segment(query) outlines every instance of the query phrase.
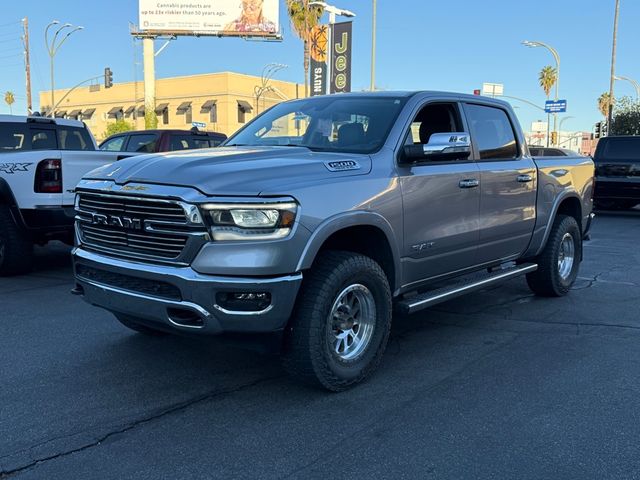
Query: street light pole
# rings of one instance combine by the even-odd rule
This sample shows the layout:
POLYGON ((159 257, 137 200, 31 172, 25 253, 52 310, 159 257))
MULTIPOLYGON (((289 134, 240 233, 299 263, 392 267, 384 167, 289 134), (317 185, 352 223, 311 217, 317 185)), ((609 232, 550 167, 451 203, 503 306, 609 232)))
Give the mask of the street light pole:
POLYGON ((640 100, 640 84, 635 80, 631 78, 624 76, 616 76, 618 75, 614 76, 614 80, 626 81, 630 83, 631 83, 635 90, 636 96, 636 101, 640 100))
POLYGON ((281 70, 288 67, 288 66, 284 64, 275 63, 271 63, 266 65, 263 69, 261 77, 261 85, 254 87, 254 93, 256 97, 256 116, 259 112, 259 101, 265 92, 270 91, 269 83, 273 78, 276 73, 281 70))
MULTIPOLYGON (((557 102, 559 98, 559 92, 560 70, 560 57, 556 49, 547 44, 543 42, 535 41, 528 41, 526 40, 521 43, 529 48, 542 47, 548 50, 553 56, 556 63, 556 71, 555 94, 555 101, 557 102)), ((557 137, 557 113, 554 113, 554 127, 553 131, 556 132, 557 137)))
POLYGON ((614 95, 615 70, 617 39, 617 30, 619 14, 619 0, 616 0, 615 6, 614 23, 613 31, 612 52, 611 64, 610 81, 609 102, 607 120, 607 129, 609 135, 611 132, 611 126, 613 113, 614 95))
POLYGON ((79 26, 75 27, 67 22, 59 28, 58 28, 53 37, 50 43, 49 41, 48 34, 49 28, 60 23, 58 20, 51 21, 45 29, 45 41, 50 60, 51 102, 51 118, 55 117, 55 113, 54 109, 55 103, 54 89, 55 91, 54 72, 54 58, 59 49, 69 37, 71 35, 75 32, 83 29, 85 27, 79 26), (68 28, 72 29, 68 32, 58 42, 58 37, 63 30, 68 28))

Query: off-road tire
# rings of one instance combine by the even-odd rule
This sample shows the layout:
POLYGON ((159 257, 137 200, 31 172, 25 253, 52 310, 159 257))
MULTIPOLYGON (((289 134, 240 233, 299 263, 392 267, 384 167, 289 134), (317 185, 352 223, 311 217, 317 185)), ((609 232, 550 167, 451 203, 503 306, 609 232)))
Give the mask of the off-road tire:
POLYGON ((342 391, 364 380, 376 369, 380 362, 388 341, 392 317, 392 299, 388 280, 383 270, 373 259, 356 253, 340 251, 328 251, 320 254, 311 270, 305 276, 292 317, 285 332, 282 359, 285 368, 292 377, 307 384, 333 391, 342 391), (352 285, 361 285, 367 288, 375 304, 375 318, 373 330, 369 341, 359 356, 351 361, 346 361, 335 356, 330 349, 327 339, 330 332, 330 313, 341 292, 352 285))
POLYGON ((27 273, 32 269, 33 261, 33 244, 30 240, 25 232, 15 222, 8 207, 4 206, 0 206, 0 276, 7 276, 27 273))
POLYGON ((124 314, 118 313, 114 314, 119 322, 126 327, 136 332, 149 336, 156 336, 156 337, 169 335, 164 331, 155 329, 141 323, 134 317, 124 314))
POLYGON ((563 215, 558 215, 555 220, 549 237, 543 251, 535 260, 539 268, 534 272, 527 274, 526 278, 529 288, 537 295, 547 297, 558 297, 566 295, 570 290, 578 274, 582 247, 582 238, 579 226, 574 217, 563 215), (574 245, 574 260, 571 272, 565 280, 561 277, 558 265, 561 243, 566 234, 571 234, 574 245))

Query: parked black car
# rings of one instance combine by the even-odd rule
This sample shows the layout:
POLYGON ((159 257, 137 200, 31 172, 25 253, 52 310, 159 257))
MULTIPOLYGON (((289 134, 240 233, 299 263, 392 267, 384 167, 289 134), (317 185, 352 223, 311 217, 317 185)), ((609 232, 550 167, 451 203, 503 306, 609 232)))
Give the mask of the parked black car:
POLYGON ((594 157, 596 168, 596 179, 594 195, 595 207, 603 209, 630 209, 640 203, 640 136, 610 136, 599 140, 594 157))
POLYGON ((578 153, 568 149, 561 148, 549 147, 529 146, 529 150, 532 157, 544 157, 567 156, 574 156, 578 155, 578 153))
POLYGON ((201 131, 196 128, 189 130, 155 130, 133 131, 112 135, 103 141, 99 146, 100 150, 134 153, 150 153, 215 147, 221 144, 228 137, 222 133, 201 131))

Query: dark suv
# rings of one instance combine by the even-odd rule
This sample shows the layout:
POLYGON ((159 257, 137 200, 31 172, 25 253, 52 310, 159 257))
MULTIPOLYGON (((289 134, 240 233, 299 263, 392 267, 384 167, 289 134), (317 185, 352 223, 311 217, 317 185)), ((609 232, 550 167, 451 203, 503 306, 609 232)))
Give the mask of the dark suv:
POLYGON ((111 151, 116 151, 134 153, 150 153, 215 147, 221 144, 228 137, 224 134, 215 132, 206 132, 195 129, 188 130, 155 130, 133 131, 113 135, 104 140, 99 146, 100 150, 111 151))
POLYGON ((594 156, 594 160, 596 167, 596 180, 594 196, 595 207, 606 209, 630 209, 640 203, 640 136, 612 136, 600 139, 594 156))

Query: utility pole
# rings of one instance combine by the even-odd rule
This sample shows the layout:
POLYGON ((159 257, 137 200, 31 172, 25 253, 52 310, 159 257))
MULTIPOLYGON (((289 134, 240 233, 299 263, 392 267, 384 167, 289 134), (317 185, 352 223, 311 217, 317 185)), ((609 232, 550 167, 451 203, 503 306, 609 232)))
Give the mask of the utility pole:
POLYGON ((145 129, 151 129, 156 128, 157 124, 155 120, 155 102, 156 98, 155 89, 155 63, 154 38, 145 36, 142 41, 143 43, 143 59, 144 81, 144 95, 145 117, 145 129))
POLYGON ((31 82, 30 59, 28 17, 26 17, 22 20, 23 28, 23 35, 24 57, 25 63, 26 85, 27 111, 27 115, 32 115, 32 105, 31 82))
POLYGON ((375 92, 375 79, 376 57, 376 21, 377 1, 373 0, 372 28, 372 35, 371 68, 371 81, 370 90, 375 92))
POLYGON ((610 80, 609 103, 607 119, 607 131, 610 135, 613 114, 614 94, 615 72, 616 53, 617 41, 617 31, 619 12, 619 0, 616 0, 615 8, 614 23, 613 34, 611 67, 610 80))

